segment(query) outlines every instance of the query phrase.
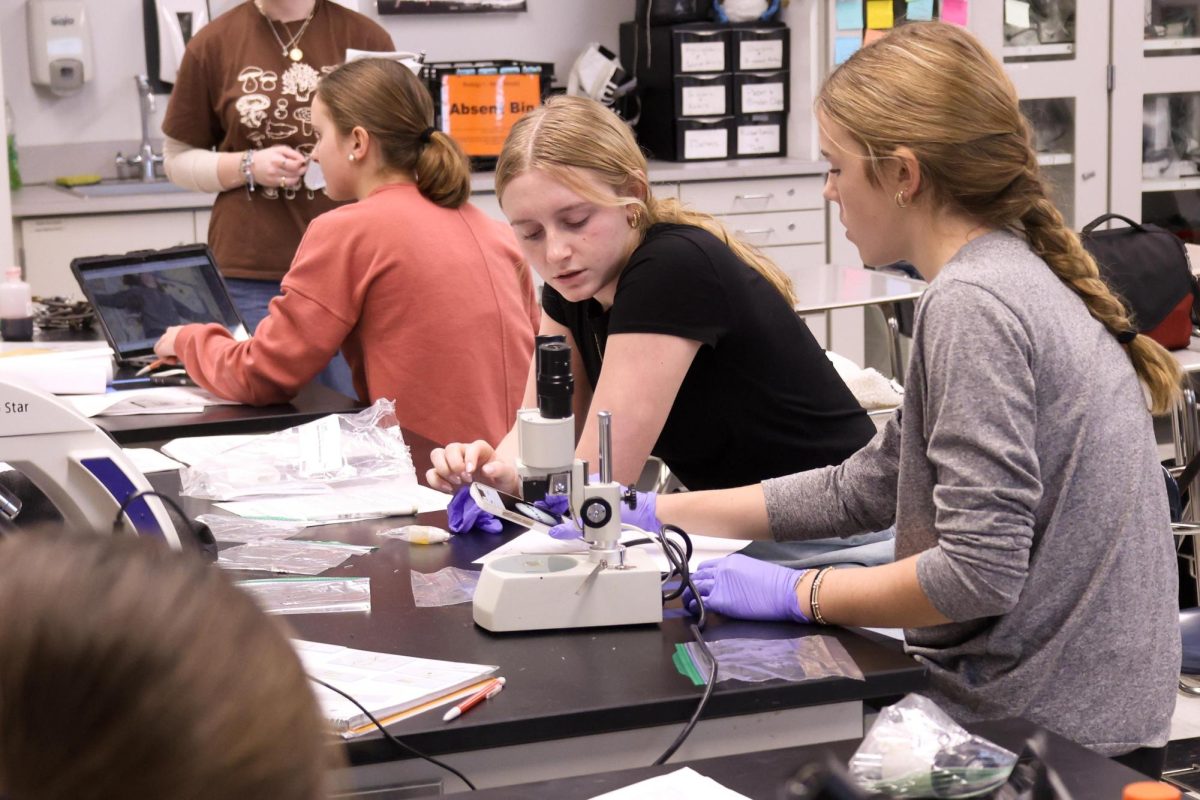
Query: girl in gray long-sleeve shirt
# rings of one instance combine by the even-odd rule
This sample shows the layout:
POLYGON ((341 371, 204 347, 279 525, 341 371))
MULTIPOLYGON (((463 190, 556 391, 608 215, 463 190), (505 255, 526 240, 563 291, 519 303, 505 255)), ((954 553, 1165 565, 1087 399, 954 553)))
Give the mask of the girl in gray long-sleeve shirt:
POLYGON ((918 308, 903 409, 868 446, 842 464, 738 489, 658 498, 659 518, 701 532, 784 540, 844 535, 896 525, 896 564, 837 572, 793 571, 736 555, 701 567, 696 576, 697 592, 717 612, 751 618, 905 627, 909 651, 930 667, 933 698, 962 722, 1020 715, 1108 755, 1150 756, 1167 741, 1180 658, 1175 557, 1146 393, 1155 412, 1169 408, 1180 379, 1172 357, 1146 337, 1136 335, 1124 310, 1047 197, 1014 92, 1000 66, 966 31, 941 23, 907 24, 854 56, 830 77, 816 103, 823 153, 831 165, 826 191, 866 264, 910 260, 931 283, 918 308))

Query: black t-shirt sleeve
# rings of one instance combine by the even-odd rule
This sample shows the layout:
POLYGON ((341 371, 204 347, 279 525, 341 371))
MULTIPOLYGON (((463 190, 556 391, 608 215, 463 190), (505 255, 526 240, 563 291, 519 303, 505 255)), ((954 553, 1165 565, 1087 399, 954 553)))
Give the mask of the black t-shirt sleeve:
MULTIPOLYGON (((674 232, 663 232, 650 238, 634 252, 618 286, 610 316, 608 334, 635 333, 667 334, 693 340, 713 348, 729 329, 730 312, 724 288, 709 253, 688 235, 674 232)), ((711 246, 724 247, 722 243, 712 240, 711 246)))
POLYGON ((542 286, 541 301, 542 308, 551 319, 564 326, 569 326, 566 310, 566 301, 559 293, 548 284, 542 286))

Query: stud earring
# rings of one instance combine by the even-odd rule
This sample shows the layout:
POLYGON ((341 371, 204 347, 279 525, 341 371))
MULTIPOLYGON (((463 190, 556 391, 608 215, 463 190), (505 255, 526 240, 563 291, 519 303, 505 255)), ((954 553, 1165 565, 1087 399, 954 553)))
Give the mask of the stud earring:
POLYGON ((356 161, 356 156, 353 152, 348 155, 348 160, 352 162, 356 161))
POLYGON ((900 208, 907 208, 908 204, 905 199, 903 190, 897 192, 894 198, 895 204, 900 208))

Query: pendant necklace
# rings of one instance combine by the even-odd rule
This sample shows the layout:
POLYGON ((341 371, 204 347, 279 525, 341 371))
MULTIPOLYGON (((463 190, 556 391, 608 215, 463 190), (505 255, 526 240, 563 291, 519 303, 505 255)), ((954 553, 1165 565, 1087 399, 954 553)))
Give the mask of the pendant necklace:
POLYGON ((280 47, 282 56, 298 63, 303 57, 303 52, 297 45, 313 18, 317 8, 317 1, 314 0, 312 8, 296 34, 291 35, 290 30, 285 22, 279 21, 289 38, 286 44, 276 29, 274 23, 262 8, 261 0, 256 0, 255 4, 260 13, 267 22, 273 35, 280 47))

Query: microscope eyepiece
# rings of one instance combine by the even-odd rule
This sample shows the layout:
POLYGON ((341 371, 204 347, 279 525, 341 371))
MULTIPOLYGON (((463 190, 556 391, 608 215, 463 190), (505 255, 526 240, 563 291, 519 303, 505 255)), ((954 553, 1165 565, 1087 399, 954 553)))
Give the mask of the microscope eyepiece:
POLYGON ((539 412, 542 417, 550 419, 561 419, 572 415, 573 378, 571 367, 571 348, 563 342, 549 342, 537 346, 537 362, 536 385, 539 412))

